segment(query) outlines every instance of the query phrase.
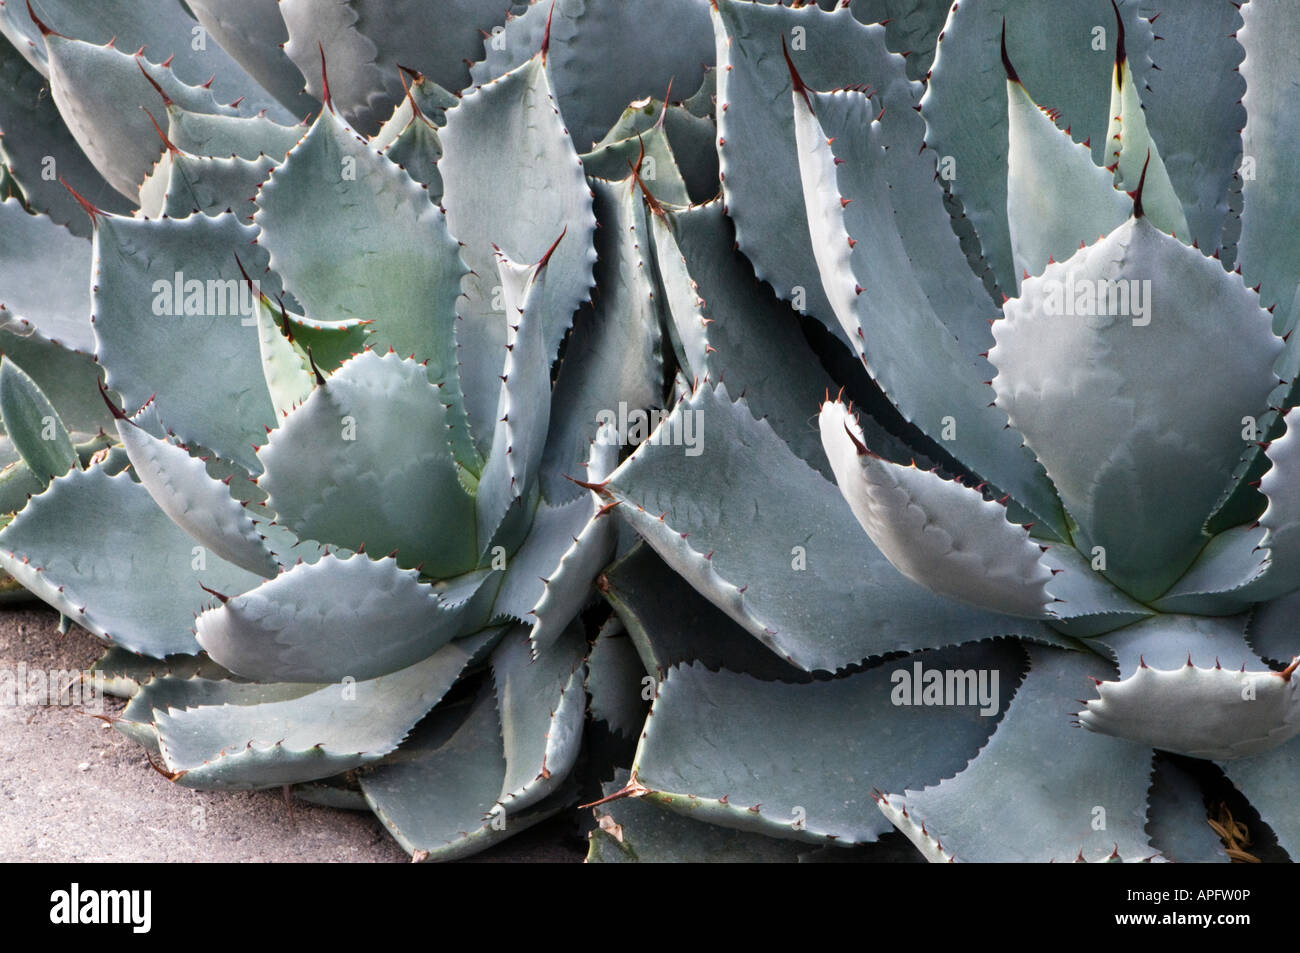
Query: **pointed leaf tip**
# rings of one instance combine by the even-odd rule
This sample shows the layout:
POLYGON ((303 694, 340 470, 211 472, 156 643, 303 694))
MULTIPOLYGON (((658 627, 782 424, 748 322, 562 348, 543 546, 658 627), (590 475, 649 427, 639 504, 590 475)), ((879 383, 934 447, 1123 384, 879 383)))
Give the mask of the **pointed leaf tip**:
POLYGON ((129 421, 129 417, 119 408, 113 402, 108 395, 107 390, 102 380, 96 382, 99 392, 114 419, 129 421))
POLYGON ((785 41, 784 34, 782 34, 782 52, 790 74, 793 90, 802 97, 811 109, 811 103, 808 93, 807 88, 793 63, 785 41))
POLYGON ((98 221, 105 213, 82 196, 74 189, 60 176, 59 181, 70 193, 90 218, 93 226, 97 226, 98 221))
POLYGON ((567 223, 560 234, 556 238, 539 260, 536 267, 540 271, 546 267, 553 254, 567 233, 567 223))
POLYGON ((318 41, 321 65, 322 93, 322 100, 323 104, 331 113, 335 112, 333 105, 328 82, 326 62, 326 58, 322 43, 318 41))
POLYGON ((1145 214, 1142 202, 1142 197, 1151 156, 1149 148, 1147 154, 1137 188, 1134 192, 1130 194, 1133 199, 1133 218, 1138 219, 1143 218, 1145 214))
POLYGON ((1023 85, 1009 57, 1006 44, 1006 25, 1004 17, 1002 22, 1000 52, 1002 62, 1006 75, 1007 80, 1016 84, 1023 85))
POLYGON ((1111 0, 1116 20, 1117 30, 1115 67, 1115 78, 1117 90, 1123 88, 1123 73, 1126 62, 1125 30, 1122 18, 1116 0, 1111 0))
POLYGON ((315 361, 309 345, 306 349, 310 365, 315 376, 316 381, 319 386, 324 386, 326 382, 315 361))
POLYGON ((171 107, 174 103, 158 82, 145 69, 140 54, 136 54, 136 60, 137 66, 142 74, 159 95, 163 102, 165 108, 171 107))
POLYGON ((555 6, 555 0, 552 0, 551 6, 547 16, 547 20, 540 52, 542 64, 546 64, 550 41, 552 20, 555 6))
POLYGON ((223 605, 228 603, 230 597, 208 587, 202 583, 199 583, 200 587, 206 592, 218 599, 223 605))
POLYGON ((26 1, 27 10, 31 19, 37 27, 43 37, 54 35, 55 36, 63 36, 53 30, 44 23, 35 13, 30 0, 26 1))
POLYGON ((149 118, 157 134, 163 143, 167 151, 175 155, 181 154, 181 150, 172 143, 151 112, 143 106, 141 106, 142 111, 144 111, 149 118))

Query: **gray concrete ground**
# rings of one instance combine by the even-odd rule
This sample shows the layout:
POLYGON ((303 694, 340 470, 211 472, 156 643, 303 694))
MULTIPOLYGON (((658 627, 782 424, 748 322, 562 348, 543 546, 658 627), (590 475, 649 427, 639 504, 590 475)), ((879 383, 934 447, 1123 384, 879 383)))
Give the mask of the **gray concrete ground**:
MULTIPOLYGON (((406 862, 407 857, 372 815, 295 803, 293 821, 280 794, 270 792, 200 793, 170 783, 148 765, 142 749, 103 722, 72 706, 0 705, 0 861, 139 862, 406 862)), ((102 654, 103 644, 76 627, 64 636, 57 632, 57 614, 43 607, 0 609, 0 671, 14 671, 24 662, 29 670, 85 670, 102 654)), ((570 861, 582 858, 581 845, 573 843, 563 821, 537 827, 475 858, 490 861, 570 861)), ((105 713, 122 707, 115 699, 106 700, 105 713)))

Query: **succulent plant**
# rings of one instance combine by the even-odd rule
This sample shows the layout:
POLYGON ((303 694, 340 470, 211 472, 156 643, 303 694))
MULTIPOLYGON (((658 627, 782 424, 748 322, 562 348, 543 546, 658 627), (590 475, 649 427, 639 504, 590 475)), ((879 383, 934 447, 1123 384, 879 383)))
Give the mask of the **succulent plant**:
POLYGON ((1232 781, 1286 851, 1297 851, 1290 617, 1299 587, 1288 409, 1296 402, 1295 111, 1272 62, 1300 32, 1300 17, 1279 0, 1192 3, 1159 14, 1138 0, 859 0, 787 5, 741 0, 562 0, 522 3, 291 0, 9 3, 0 5, 0 184, 0 422, 0 569, 111 647, 96 667, 129 702, 114 723, 180 786, 285 789, 322 804, 373 810, 415 860, 457 859, 587 800, 591 860, 1219 860, 1248 858, 1238 825, 1207 822, 1203 786, 1232 781))
MULTIPOLYGON (((665 211, 655 219, 656 253, 691 386, 663 426, 703 430, 709 449, 696 458, 662 442, 640 446, 599 489, 620 516, 697 592, 812 682, 753 671, 734 657, 682 659, 662 677, 625 784, 609 787, 592 860, 681 853, 704 820, 733 830, 726 851, 779 852, 755 834, 825 846, 867 845, 895 826, 930 860, 1228 860, 1182 761, 1151 749, 1218 765, 1288 851, 1300 847, 1290 790, 1299 722, 1291 627, 1300 573, 1292 558, 1294 437, 1285 428, 1296 368, 1292 189, 1278 189, 1296 119, 1269 64, 1300 23, 1284 4, 1203 5, 1162 15, 1159 38, 1135 5, 959 1, 949 12, 923 85, 912 81, 885 28, 860 24, 851 13, 717 0, 718 114, 723 202, 758 276, 825 324, 858 362, 832 364, 814 438, 790 401, 732 366, 721 336, 763 333, 749 314, 732 316, 709 264, 671 246, 709 207, 665 211), (689 816, 688 829, 645 813, 615 814, 627 796, 689 816)), ((602 583, 630 630, 674 626, 661 610, 622 595, 619 565, 602 583)), ((651 671, 653 650, 636 644, 651 671)))
MULTIPOLYGON (((224 789, 294 786, 302 798, 374 810, 413 857, 437 861, 473 852, 573 804, 586 707, 583 685, 588 642, 579 616, 615 546, 615 523, 583 482, 604 479, 620 451, 596 418, 600 407, 657 402, 662 377, 658 321, 609 311, 638 305, 612 288, 590 306, 598 210, 607 229, 602 270, 632 271, 642 203, 626 164, 618 181, 588 180, 554 102, 546 40, 484 84, 455 97, 414 67, 400 73, 402 94, 368 136, 354 129, 330 94, 329 77, 358 97, 356 65, 313 40, 322 100, 310 125, 295 125, 271 86, 223 107, 207 88, 186 85, 181 56, 161 64, 83 39, 129 24, 185 36, 190 17, 176 5, 152 25, 42 6, 55 29, 31 13, 56 104, 103 180, 139 206, 133 214, 114 214, 66 184, 89 216, 90 235, 74 235, 42 214, 38 187, 7 203, 6 301, 20 306, 11 334, 44 338, 62 360, 94 355, 76 381, 60 382, 54 359, 18 357, 44 374, 34 379, 9 358, 0 369, 0 411, 31 498, 5 529, 0 560, 14 579, 112 646, 96 668, 131 701, 113 724, 146 747, 156 768, 182 786, 224 789), (79 459, 63 415, 89 399, 98 457, 79 459)), ((440 50, 431 65, 468 82, 456 50, 440 50)), ((378 89, 354 103, 380 109, 378 89)), ((282 5, 294 39, 294 4, 282 5)))

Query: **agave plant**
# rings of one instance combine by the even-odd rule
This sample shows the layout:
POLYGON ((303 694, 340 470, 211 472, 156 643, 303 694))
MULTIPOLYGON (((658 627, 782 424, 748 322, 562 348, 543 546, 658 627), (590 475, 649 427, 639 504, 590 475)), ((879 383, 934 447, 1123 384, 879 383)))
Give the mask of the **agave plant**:
MULTIPOLYGON (((215 5, 154 4, 151 12, 52 4, 0 11, 12 49, 6 62, 33 88, 44 72, 58 110, 41 112, 43 148, 69 180, 47 190, 38 170, 11 159, 21 196, 4 203, 6 333, 0 392, 16 490, 0 562, 24 587, 112 646, 96 667, 130 702, 113 725, 145 746, 155 767, 181 786, 222 789, 289 787, 308 800, 372 810, 416 859, 452 859, 480 849, 576 802, 575 766, 583 740, 587 636, 578 614, 593 597, 592 579, 614 552, 616 523, 584 483, 606 477, 620 449, 598 410, 661 404, 660 324, 636 285, 644 211, 632 171, 686 187, 667 147, 665 108, 593 109, 615 131, 587 154, 612 179, 589 178, 555 101, 564 23, 532 33, 528 14, 513 22, 505 61, 472 86, 463 58, 507 12, 466 3, 454 43, 409 51, 421 68, 363 69, 350 23, 327 24, 301 4, 247 4, 228 21, 215 5), (283 79, 306 44, 318 103, 283 79), (191 85, 214 57, 223 60, 222 84, 191 85), (230 54, 189 44, 190 33, 232 42, 230 54), (60 222, 69 200, 88 214, 69 231, 60 222), (289 35, 284 52, 268 41, 276 24, 289 35), (588 303, 599 248, 599 300, 588 303), (28 337, 55 356, 18 349, 28 337), (314 102, 310 125, 291 117, 314 102)), ((673 120, 711 150, 712 125, 676 106, 673 120)), ((668 87, 653 69, 639 84, 668 87)))
POLYGON ((841 343, 819 348, 829 377, 815 437, 790 399, 731 365, 722 337, 765 333, 749 316, 733 315, 708 262, 672 247, 709 209, 663 210, 655 222, 656 252, 690 386, 663 427, 693 426, 707 435, 707 452, 692 458, 666 440, 641 446, 598 489, 630 526, 729 621, 709 625, 747 632, 813 681, 758 669, 734 655, 676 653, 677 668, 654 670, 677 621, 641 597, 620 560, 601 583, 633 638, 629 655, 661 680, 627 777, 606 787, 592 860, 720 855, 812 859, 811 846, 867 845, 897 826, 928 860, 1227 860, 1184 759, 1217 764, 1289 852, 1300 847, 1292 798, 1298 721, 1291 626, 1300 576, 1290 542, 1296 524, 1295 439, 1284 423, 1296 374, 1294 190, 1278 185, 1292 170, 1297 114, 1270 65, 1300 26, 1295 11, 1280 3, 1206 4, 1161 15, 1158 38, 1135 5, 959 1, 949 10, 923 83, 912 82, 888 28, 860 24, 847 9, 787 8, 717 0, 719 150, 726 208, 757 274, 828 327, 841 343), (851 347, 853 362, 826 358, 851 347))
MULTIPOLYGON (((1046 5, 1029 0, 860 0, 789 5, 728 0, 559 0, 529 3, 272 0, 14 4, 0 4, 0 167, 11 198, 0 205, 0 396, 1 568, 72 621, 112 644, 97 667, 130 702, 114 723, 180 786, 290 789, 317 802, 373 810, 416 859, 459 858, 592 796, 591 859, 1227 860, 1201 799, 1203 777, 1222 770, 1290 851, 1299 835, 1286 791, 1293 780, 1289 613, 1300 578, 1292 564, 1287 412, 1295 371, 1294 111, 1269 66, 1300 28, 1281 0, 1197 3, 1159 14, 1134 0, 1046 5)), ((1240 827, 1219 824, 1240 857, 1240 827)))

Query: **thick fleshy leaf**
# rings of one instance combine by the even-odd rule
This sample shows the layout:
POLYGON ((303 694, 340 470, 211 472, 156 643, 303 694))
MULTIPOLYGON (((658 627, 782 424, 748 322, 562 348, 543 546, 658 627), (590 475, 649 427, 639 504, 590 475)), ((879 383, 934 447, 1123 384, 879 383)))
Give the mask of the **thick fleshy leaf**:
POLYGON ((541 486, 544 497, 551 503, 565 502, 584 492, 567 477, 583 477, 578 468, 585 462, 602 417, 617 419, 621 407, 629 414, 654 408, 660 401, 663 375, 660 336, 660 317, 653 275, 644 205, 630 176, 615 184, 598 179, 590 180, 597 220, 602 224, 596 234, 598 257, 595 274, 599 292, 592 308, 584 307, 577 315, 551 399, 551 423, 542 462, 541 486))
POLYGON ((1009 78, 1006 83, 1009 147, 1006 179, 1008 232, 1018 290, 1024 274, 1040 275, 1050 260, 1063 260, 1073 255, 1081 243, 1091 243, 1123 223, 1131 211, 1131 199, 1114 187, 1112 173, 1094 163, 1090 149, 1057 127, 1050 116, 1035 103, 1020 82, 1009 78))
POLYGON ((640 164, 640 177, 644 187, 659 202, 673 206, 688 206, 691 200, 665 131, 659 125, 628 138, 598 143, 591 151, 580 156, 588 176, 617 181, 625 178, 630 167, 640 164))
MULTIPOLYGON (((529 635, 535 654, 541 654, 558 638, 592 598, 592 582, 614 556, 617 540, 617 523, 602 506, 602 501, 597 493, 591 492, 592 516, 544 580, 544 591, 530 614, 534 623, 529 635)), ((612 427, 603 426, 593 441, 587 466, 587 480, 596 483, 604 481, 616 467, 619 443, 612 427)))
POLYGON ((616 0, 559 0, 555 3, 534 2, 523 15, 507 21, 502 35, 489 37, 484 44, 483 59, 471 69, 474 84, 484 84, 521 65, 547 42, 546 61, 555 79, 555 96, 576 146, 585 151, 605 134, 632 100, 663 95, 670 82, 687 91, 697 89, 706 65, 711 65, 713 57, 706 0, 642 0, 631 4, 616 0))
POLYGON ((283 50, 306 79, 307 92, 323 99, 321 50, 328 64, 329 93, 333 101, 357 127, 371 131, 403 96, 397 63, 422 72, 449 91, 463 90, 469 81, 469 64, 481 57, 484 37, 505 21, 510 3, 478 0, 444 0, 436 5, 414 0, 284 0, 278 5, 290 37, 283 50))
POLYGON ((147 217, 169 216, 173 218, 183 218, 195 212, 214 216, 229 209, 242 223, 251 221, 256 210, 254 198, 260 185, 265 180, 276 163, 268 157, 246 160, 238 157, 216 158, 168 153, 159 166, 167 172, 161 207, 147 208, 146 194, 155 184, 152 177, 141 190, 141 212, 147 217))
POLYGON ((1271 662, 1285 664, 1300 652, 1300 634, 1294 622, 1300 609, 1300 593, 1292 593, 1257 607, 1252 614, 1246 634, 1249 643, 1254 652, 1271 662))
POLYGON ((78 236, 88 237, 92 228, 73 196, 57 179, 61 177, 92 203, 109 211, 120 213, 129 212, 132 205, 103 179, 72 136, 50 94, 47 81, 8 44, 0 43, 0 131, 0 157, 22 191, 29 208, 50 215, 53 220, 78 236))
MULTIPOLYGON (((1248 87, 1239 68, 1244 52, 1237 38, 1243 15, 1235 4, 1204 0, 1175 4, 1144 4, 1142 11, 1155 26, 1161 42, 1151 44, 1150 55, 1156 68, 1139 67, 1144 79, 1140 91, 1145 121, 1155 142, 1159 143, 1165 168, 1181 203, 1190 230, 1186 237, 1208 250, 1223 246, 1230 189, 1241 187, 1232 183, 1242 152, 1240 132, 1248 117, 1241 100, 1248 87)), ((1256 130, 1271 135, 1271 130, 1256 130)))
MULTIPOLYGON (((112 418, 99 395, 98 388, 103 379, 103 372, 91 354, 72 351, 19 324, 6 326, 0 321, 0 352, 27 372, 56 409, 76 445, 85 446, 98 440, 102 431, 112 432, 112 418)), ((6 435, 0 438, 0 459, 7 463, 18 460, 19 455, 6 435)))
MULTIPOLYGON (((831 473, 815 429, 809 426, 809 419, 827 392, 838 387, 802 334, 797 314, 755 278, 749 262, 736 250, 734 230, 719 199, 687 210, 666 212, 652 220, 656 262, 680 364, 693 381, 726 382, 731 392, 744 395, 754 413, 764 418, 799 457, 829 478, 831 473)), ((899 462, 912 459, 912 450, 869 418, 864 422, 872 449, 899 462)))
POLYGON ((872 120, 871 101, 861 92, 810 93, 801 87, 792 96, 803 192, 821 280, 836 315, 869 373, 907 420, 932 437, 951 437, 946 446, 965 466, 1028 509, 1046 530, 1065 539, 1064 516, 1050 482, 1015 430, 1006 426, 1005 414, 992 406, 992 394, 986 382, 993 376, 987 360, 974 354, 942 323, 917 278, 919 272, 899 236, 886 173, 883 125, 872 120))
MULTIPOLYGON (((1262 450, 1270 467, 1259 482, 1259 489, 1268 503, 1257 524, 1237 527, 1220 534, 1210 541, 1190 570, 1161 600, 1162 606, 1207 593, 1215 597, 1210 604, 1224 602, 1228 611, 1243 610, 1248 604, 1266 602, 1285 596, 1300 587, 1300 492, 1297 488, 1297 476, 1300 472, 1300 438, 1293 423, 1281 437, 1266 444, 1262 450)), ((1192 608, 1185 611, 1203 611, 1192 608)))
POLYGON ((1237 671, 1188 665, 1164 670, 1147 664, 1121 682, 1101 682, 1097 688, 1100 699, 1089 699, 1079 715, 1079 722, 1087 729, 1193 757, 1225 761, 1274 749, 1300 733, 1300 699, 1289 670, 1286 674, 1270 671, 1237 671))
POLYGON ((285 416, 309 397, 315 384, 310 366, 314 351, 306 360, 285 334, 293 334, 293 325, 287 311, 281 311, 283 324, 277 322, 268 299, 259 295, 256 305, 259 347, 265 382, 275 410, 279 416, 285 416))
POLYGON ((1148 618, 1154 614, 1154 610, 1135 600, 1116 587, 1086 558, 1071 545, 1064 543, 1047 544, 1042 560, 1054 573, 1047 590, 1056 600, 1051 607, 1057 629, 1077 638, 1088 638, 1148 618))
POLYGON ((235 156, 252 161, 264 155, 279 162, 308 131, 306 126, 280 125, 260 116, 232 116, 190 111, 173 104, 167 108, 167 137, 178 149, 194 155, 222 158, 235 156))
POLYGON ((737 243, 754 262, 756 274, 783 297, 821 320, 848 344, 822 287, 807 230, 804 203, 797 187, 799 166, 791 113, 785 108, 791 86, 788 71, 780 58, 781 40, 800 34, 812 52, 804 53, 797 43, 792 55, 809 83, 820 89, 872 82, 886 103, 901 111, 913 105, 919 92, 906 77, 901 59, 895 59, 885 47, 883 28, 870 29, 857 22, 846 8, 827 13, 812 5, 796 8, 724 0, 714 7, 720 172, 725 200, 737 231, 737 243))
MULTIPOLYGON (((699 661, 711 669, 725 668, 762 679, 795 683, 813 680, 809 674, 793 666, 759 642, 711 602, 694 590, 645 543, 640 541, 606 570, 599 580, 600 590, 625 626, 647 673, 661 681, 675 664, 699 661)), ((646 688, 644 680, 637 686, 638 694, 646 688)))
POLYGON ((1243 165, 1241 233, 1237 249, 1245 281, 1260 285, 1261 305, 1274 310, 1274 328, 1280 332, 1289 330, 1295 325, 1300 286, 1300 236, 1292 226, 1300 212, 1300 197, 1293 186, 1300 174, 1300 153, 1293 147, 1300 130, 1300 112, 1296 111, 1293 87, 1277 66, 1300 39, 1300 10, 1285 0, 1264 0, 1241 10, 1245 24, 1236 35, 1246 54, 1239 69, 1247 84, 1243 102, 1248 119, 1242 133, 1243 165))
POLYGON ((1002 504, 984 499, 980 492, 921 469, 892 463, 867 451, 857 422, 840 402, 826 402, 819 417, 822 442, 840 490, 860 524, 885 557, 907 578, 940 594, 977 607, 1029 618, 1044 618, 1051 615, 1047 585, 1052 576, 1041 549, 1025 528, 1012 525, 1002 504))
POLYGON ((527 630, 522 625, 507 633, 492 655, 491 664, 507 765, 498 800, 511 816, 530 807, 549 795, 564 781, 577 759, 586 707, 584 687, 587 646, 581 625, 572 625, 539 656, 534 658, 527 630))
POLYGON ((248 73, 263 88, 272 95, 293 115, 302 117, 319 109, 319 103, 303 91, 302 76, 283 50, 289 36, 277 0, 186 0, 190 10, 202 26, 248 73))
POLYGON ((507 334, 491 450, 481 472, 475 497, 480 549, 487 548, 508 516, 519 517, 510 510, 523 510, 534 496, 549 423, 551 404, 550 362, 544 344, 544 307, 548 260, 553 252, 549 252, 533 265, 517 263, 498 251, 497 270, 506 320, 507 334))
POLYGON ((833 671, 875 655, 1011 634, 1054 639, 1041 624, 972 609, 931 593, 900 575, 858 527, 847 504, 836 488, 792 454, 766 423, 754 420, 744 400, 733 404, 725 387, 701 386, 622 464, 601 492, 621 504, 616 510, 682 577, 770 648, 799 668, 833 671), (763 525, 762 545, 756 545, 752 527, 763 525))
POLYGON ((461 375, 472 431, 482 452, 489 450, 499 393, 500 356, 508 337, 495 262, 494 245, 517 262, 539 261, 560 234, 565 236, 551 258, 540 313, 543 319, 546 360, 552 360, 579 304, 588 298, 594 265, 592 195, 551 93, 550 72, 538 55, 506 75, 465 95, 458 106, 447 111, 447 123, 439 133, 445 152, 438 166, 445 187, 444 202, 449 229, 463 243, 462 254, 470 271, 459 290, 464 292, 456 335, 463 353, 461 375))
MULTIPOLYGON (((978 232, 984 252, 1001 288, 1008 289, 1018 286, 1007 222, 1008 120, 999 53, 1000 33, 1005 29, 1007 50, 1023 83, 1038 102, 1059 115, 1077 142, 1089 141, 1095 163, 1102 164, 1116 41, 1115 16, 1109 0, 1078 0, 1065 5, 1045 5, 1033 0, 989 0, 954 5, 943 28, 921 103, 928 144, 950 167, 949 186, 978 232)), ((1138 16, 1136 0, 1124 0, 1119 4, 1125 27, 1125 44, 1130 63, 1144 64, 1153 37, 1150 23, 1138 16)))
POLYGON ((21 335, 35 333, 70 350, 94 353, 94 339, 89 320, 91 312, 89 272, 91 260, 91 244, 60 227, 46 216, 29 214, 18 200, 10 198, 0 203, 0 316, 6 329, 21 335))
POLYGON ((464 857, 527 828, 571 803, 571 790, 566 787, 526 811, 509 816, 497 800, 508 768, 502 749, 502 728, 492 691, 486 687, 471 704, 438 709, 418 727, 395 755, 360 776, 362 789, 371 808, 400 845, 420 861, 446 861, 464 857))
POLYGON ((547 576, 556 570, 566 553, 591 519, 594 507, 589 497, 585 495, 557 506, 540 501, 533 512, 526 537, 517 550, 510 554, 504 546, 494 547, 485 561, 493 572, 502 574, 492 609, 492 617, 507 617, 521 621, 533 621, 531 613, 545 593, 547 576))
POLYGON ((278 518, 300 536, 356 550, 364 545, 377 554, 396 550, 397 563, 406 569, 422 565, 427 576, 448 577, 473 569, 478 556, 472 500, 461 485, 448 440, 447 412, 441 388, 428 382, 424 366, 390 353, 383 357, 369 350, 351 360, 322 384, 270 434, 259 455, 265 471, 259 482, 278 518))
POLYGON ((635 166, 644 146, 646 158, 655 157, 655 163, 642 162, 641 179, 652 194, 663 203, 686 206, 693 202, 708 202, 718 195, 719 187, 715 124, 709 116, 696 116, 684 106, 648 97, 631 103, 614 126, 582 159, 588 175, 617 181, 626 177, 630 163, 635 166))
POLYGON ((203 462, 182 448, 150 434, 124 417, 117 421, 117 433, 130 459, 134 472, 161 510, 182 530, 217 556, 247 571, 269 578, 276 575, 277 566, 250 514, 232 495, 227 485, 209 476, 203 462))
POLYGON ((1252 754, 1278 746, 1300 731, 1300 701, 1295 700, 1289 673, 1270 672, 1243 638, 1243 619, 1164 615, 1104 636, 1101 640, 1114 652, 1122 680, 1097 683, 1098 698, 1089 699, 1079 714, 1079 722, 1089 729, 1193 757, 1227 760, 1252 754))
POLYGON ((108 648, 89 670, 104 679, 105 692, 122 697, 130 698, 137 694, 142 686, 153 679, 169 676, 180 679, 201 678, 215 680, 235 677, 204 655, 175 655, 160 659, 143 656, 115 646, 108 648))
MULTIPOLYGON (((949 0, 850 0, 848 5, 856 18, 865 23, 877 22, 886 27, 886 39, 889 49, 906 57, 909 77, 919 80, 923 79, 932 63, 938 37, 943 28, 950 6, 949 0)), ((843 4, 842 0, 816 0, 826 10, 843 4)))
POLYGON ((1101 241, 1025 283, 1021 298, 1006 303, 1006 319, 994 325, 997 345, 989 357, 999 371, 993 383, 998 403, 1043 463, 1079 528, 1073 538, 1081 551, 1096 558, 1100 545, 1109 577, 1137 599, 1155 598, 1181 576, 1206 542, 1202 529, 1240 452, 1242 417, 1262 413, 1275 382, 1270 371, 1281 348, 1255 295, 1213 261, 1164 234, 1143 218, 1134 218, 1101 241), (1199 387, 1187 389, 1185 379, 1188 367, 1198 368, 1199 387))
POLYGON ((215 94, 224 102, 245 97, 253 113, 265 108, 280 118, 290 115, 218 43, 212 42, 183 3, 130 0, 100 0, 92 5, 73 0, 40 0, 35 7, 44 24, 33 21, 25 4, 11 0, 0 9, 0 30, 44 76, 57 69, 56 37, 52 38, 47 31, 92 44, 108 44, 122 50, 144 50, 155 63, 170 60, 178 79, 193 86, 210 82, 215 94))
POLYGON ((241 274, 240 261, 249 274, 260 278, 261 292, 274 295, 279 281, 266 274, 266 254, 252 243, 257 229, 239 224, 233 215, 198 216, 180 220, 151 221, 101 216, 96 226, 92 300, 98 360, 106 369, 108 385, 121 394, 128 409, 139 408, 156 396, 161 424, 183 442, 199 444, 255 473, 261 469, 253 449, 276 419, 262 374, 252 295, 241 274), (192 362, 161 362, 158 353, 199 353, 204 359, 192 362))
POLYGON ((1159 150, 1148 129, 1143 105, 1123 43, 1122 19, 1117 25, 1116 59, 1111 93, 1105 162, 1106 167, 1114 170, 1116 187, 1131 191, 1141 188, 1143 205, 1150 222, 1162 230, 1190 242, 1189 230, 1180 200, 1175 192, 1159 150))
POLYGON ((193 618, 210 598, 200 586, 228 593, 240 593, 257 585, 261 579, 214 556, 201 558, 193 539, 173 524, 155 504, 144 487, 125 475, 110 477, 97 467, 87 471, 75 470, 53 481, 0 534, 0 565, 33 593, 93 634, 130 650, 159 658, 172 654, 195 654, 199 649, 192 632, 193 618))
MULTIPOLYGON (((443 212, 429 202, 423 188, 373 149, 328 109, 260 190, 255 221, 263 229, 259 242, 269 250, 271 266, 315 320, 372 319, 370 345, 428 362, 429 381, 442 385, 460 461, 477 473, 463 419, 458 380, 455 336, 456 302, 465 268, 443 212)), ((499 354, 480 356, 486 362, 496 361, 499 354)))
POLYGON ((400 570, 392 559, 374 560, 359 554, 342 559, 330 554, 312 564, 298 565, 254 590, 232 598, 200 615, 196 625, 198 641, 213 659, 235 673, 262 681, 329 682, 350 678, 364 680, 393 672, 422 660, 464 632, 466 602, 454 605, 439 597, 413 570, 400 570))
MULTIPOLYGON (((593 808, 598 825, 589 835, 588 863, 794 863, 810 848, 797 842, 720 827, 659 806, 646 798, 621 798, 593 808)), ((602 790, 607 797, 628 783, 628 771, 620 768, 602 790)))
POLYGON ((1084 677, 1113 674, 1114 668, 1096 656, 1029 647, 1031 666, 995 734, 968 768, 937 786, 881 796, 878 806, 931 860, 955 859, 974 862, 1036 862, 1104 859, 1116 851, 1126 861, 1146 860, 1156 853, 1145 830, 1147 793, 1151 772, 1151 753, 1135 745, 1085 732, 1070 723, 1084 677))
POLYGON ((931 783, 960 771, 986 742, 1013 691, 1024 659, 1013 643, 991 643, 918 654, 842 679, 798 685, 763 681, 726 671, 712 673, 699 663, 674 669, 660 686, 632 770, 629 793, 722 826, 815 843, 854 844, 876 840, 889 827, 868 802, 872 788, 931 783), (943 696, 945 679, 962 695, 943 696), (931 701, 925 703, 921 681, 931 688, 931 701), (756 722, 765 725, 760 734, 745 727, 756 722))
POLYGON ((53 35, 47 38, 50 55, 50 85, 56 104, 81 148, 108 182, 129 199, 136 200, 140 186, 164 149, 149 114, 158 112, 168 100, 194 112, 252 115, 258 112, 247 98, 237 107, 220 105, 209 88, 185 84, 172 71, 172 67, 105 47, 53 35))
POLYGON ((65 425, 38 385, 12 360, 0 358, 0 419, 5 431, 30 471, 45 487, 51 478, 61 476, 78 465, 77 455, 65 425))
POLYGON ((328 777, 375 761, 396 748, 419 719, 442 698, 467 664, 471 651, 461 643, 451 643, 416 665, 374 679, 328 684, 283 683, 261 686, 218 683, 212 697, 193 707, 179 707, 170 699, 152 699, 152 686, 146 687, 134 701, 151 705, 163 761, 181 785, 204 789, 246 789, 276 786, 328 777))
POLYGON ((642 727, 647 713, 649 700, 644 681, 647 676, 636 647, 618 617, 613 617, 601 629, 593 645, 587 664, 586 690, 590 698, 590 710, 593 718, 606 723, 612 732, 627 738, 635 737, 642 727))
POLYGON ((445 123, 445 111, 457 104, 457 98, 426 77, 420 77, 409 84, 406 97, 371 142, 386 156, 401 167, 416 181, 426 186, 430 201, 441 206, 444 184, 436 166, 443 154, 438 128, 445 123))

